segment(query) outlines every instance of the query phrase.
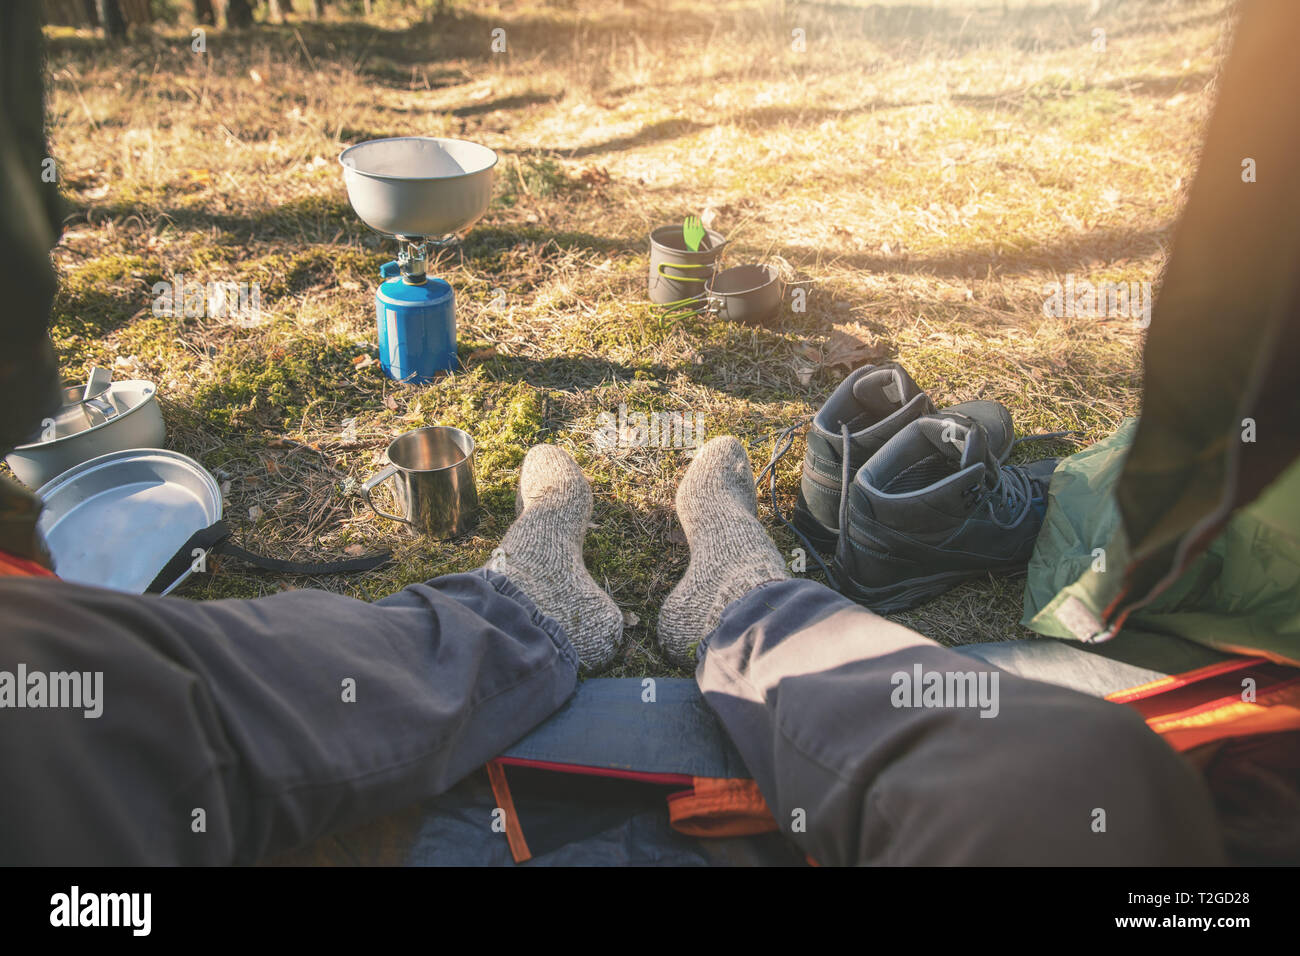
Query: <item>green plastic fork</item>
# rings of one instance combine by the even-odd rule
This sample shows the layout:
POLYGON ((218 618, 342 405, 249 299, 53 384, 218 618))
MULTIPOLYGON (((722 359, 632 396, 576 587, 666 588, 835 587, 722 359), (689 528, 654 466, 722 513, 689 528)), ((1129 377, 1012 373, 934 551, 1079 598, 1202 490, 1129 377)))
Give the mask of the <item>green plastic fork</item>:
POLYGON ((700 245, 706 234, 705 228, 698 216, 690 215, 684 220, 683 229, 683 235, 687 248, 693 252, 699 251, 700 245))

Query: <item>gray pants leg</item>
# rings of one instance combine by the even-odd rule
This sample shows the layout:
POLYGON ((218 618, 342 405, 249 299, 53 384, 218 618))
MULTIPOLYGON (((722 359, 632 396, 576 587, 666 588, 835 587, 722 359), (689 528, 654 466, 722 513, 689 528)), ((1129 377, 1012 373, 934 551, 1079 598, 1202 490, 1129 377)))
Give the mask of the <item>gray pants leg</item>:
POLYGON ((0 579, 0 672, 102 672, 101 716, 85 717, 82 709, 0 707, 0 765, 8 769, 0 795, 0 864, 172 864, 247 863, 438 794, 515 741, 560 706, 575 688, 579 660, 561 629, 500 574, 478 571, 417 584, 374 604, 316 590, 289 591, 261 599, 202 602, 126 595, 53 580, 0 579))
POLYGON ((810 581, 781 581, 762 585, 728 607, 718 628, 702 643, 696 680, 748 765, 783 831, 821 864, 979 864, 1142 865, 1222 863, 1222 848, 1208 792, 1198 774, 1129 708, 1038 681, 1024 680, 940 646, 810 581), (971 693, 964 704, 949 691, 930 698, 922 689, 932 673, 950 689, 977 686, 982 672, 986 697, 971 693))

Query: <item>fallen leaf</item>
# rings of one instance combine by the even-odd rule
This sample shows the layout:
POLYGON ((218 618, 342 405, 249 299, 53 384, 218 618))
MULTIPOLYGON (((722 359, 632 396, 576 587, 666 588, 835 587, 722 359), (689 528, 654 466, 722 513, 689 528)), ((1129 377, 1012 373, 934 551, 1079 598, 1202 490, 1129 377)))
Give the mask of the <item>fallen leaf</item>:
POLYGON ((591 166, 582 169, 576 177, 578 182, 590 186, 601 186, 608 185, 612 179, 609 173, 604 167, 591 166))
POLYGON ((359 370, 367 368, 377 363, 374 357, 368 354, 364 354, 356 357, 351 361, 355 369, 359 370))
POLYGON ((352 556, 359 556, 364 553, 364 549, 362 545, 357 543, 345 547, 344 551, 345 553, 352 556))
POLYGON ((850 371, 872 360, 883 356, 883 351, 879 345, 871 345, 837 328, 832 333, 825 347, 821 363, 827 369, 842 367, 850 371))
POLYGON ((258 505, 254 505, 248 509, 248 514, 251 521, 256 522, 260 520, 264 513, 263 509, 258 505))

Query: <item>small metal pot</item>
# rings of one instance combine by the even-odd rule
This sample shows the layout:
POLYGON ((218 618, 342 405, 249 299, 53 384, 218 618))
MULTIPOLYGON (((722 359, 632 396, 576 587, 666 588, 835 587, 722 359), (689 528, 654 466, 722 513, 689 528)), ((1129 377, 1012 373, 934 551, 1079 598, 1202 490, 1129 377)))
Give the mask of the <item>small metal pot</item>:
POLYGON ((63 407, 55 418, 46 421, 29 442, 16 448, 5 459, 20 481, 34 490, 65 471, 88 460, 117 451, 139 448, 161 448, 165 438, 165 428, 153 383, 141 380, 123 380, 111 384, 100 400, 115 412, 109 417, 105 411, 89 415, 81 401, 83 390, 79 387, 65 389, 63 407))
POLYGON ((783 298, 783 286, 776 268, 771 265, 750 265, 734 266, 716 274, 704 287, 709 310, 725 320, 754 325, 769 326, 779 315, 783 298))
POLYGON ((659 226, 650 235, 649 294, 651 301, 659 305, 676 306, 689 300, 698 304, 693 307, 697 310, 703 305, 702 294, 705 284, 714 276, 717 260, 726 244, 724 237, 716 231, 708 230, 699 250, 693 252, 686 247, 682 225, 659 226))

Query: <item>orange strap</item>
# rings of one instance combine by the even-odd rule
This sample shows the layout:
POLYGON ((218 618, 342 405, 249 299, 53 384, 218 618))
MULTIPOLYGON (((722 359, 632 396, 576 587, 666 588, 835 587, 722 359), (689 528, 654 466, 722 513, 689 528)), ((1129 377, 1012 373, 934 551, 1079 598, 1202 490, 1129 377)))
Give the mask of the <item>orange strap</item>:
POLYGON ((532 854, 526 843, 506 777, 504 767, 494 759, 485 765, 493 792, 498 804, 498 808, 504 812, 507 841, 514 861, 518 864, 531 859, 532 854))
POLYGON ((719 837, 752 835, 775 831, 778 827, 754 780, 695 777, 693 789, 669 795, 668 802, 670 823, 678 832, 695 837, 719 837))
POLYGON ((0 551, 0 577, 56 577, 53 571, 34 561, 16 556, 4 551, 0 551))
POLYGON ((1238 657, 1204 668, 1168 677, 1108 696, 1106 700, 1131 706, 1139 711, 1153 730, 1163 736, 1169 745, 1180 752, 1221 739, 1300 729, 1300 671, 1259 658, 1238 657), (1245 675, 1256 682, 1254 700, 1246 699, 1241 679, 1245 675))

